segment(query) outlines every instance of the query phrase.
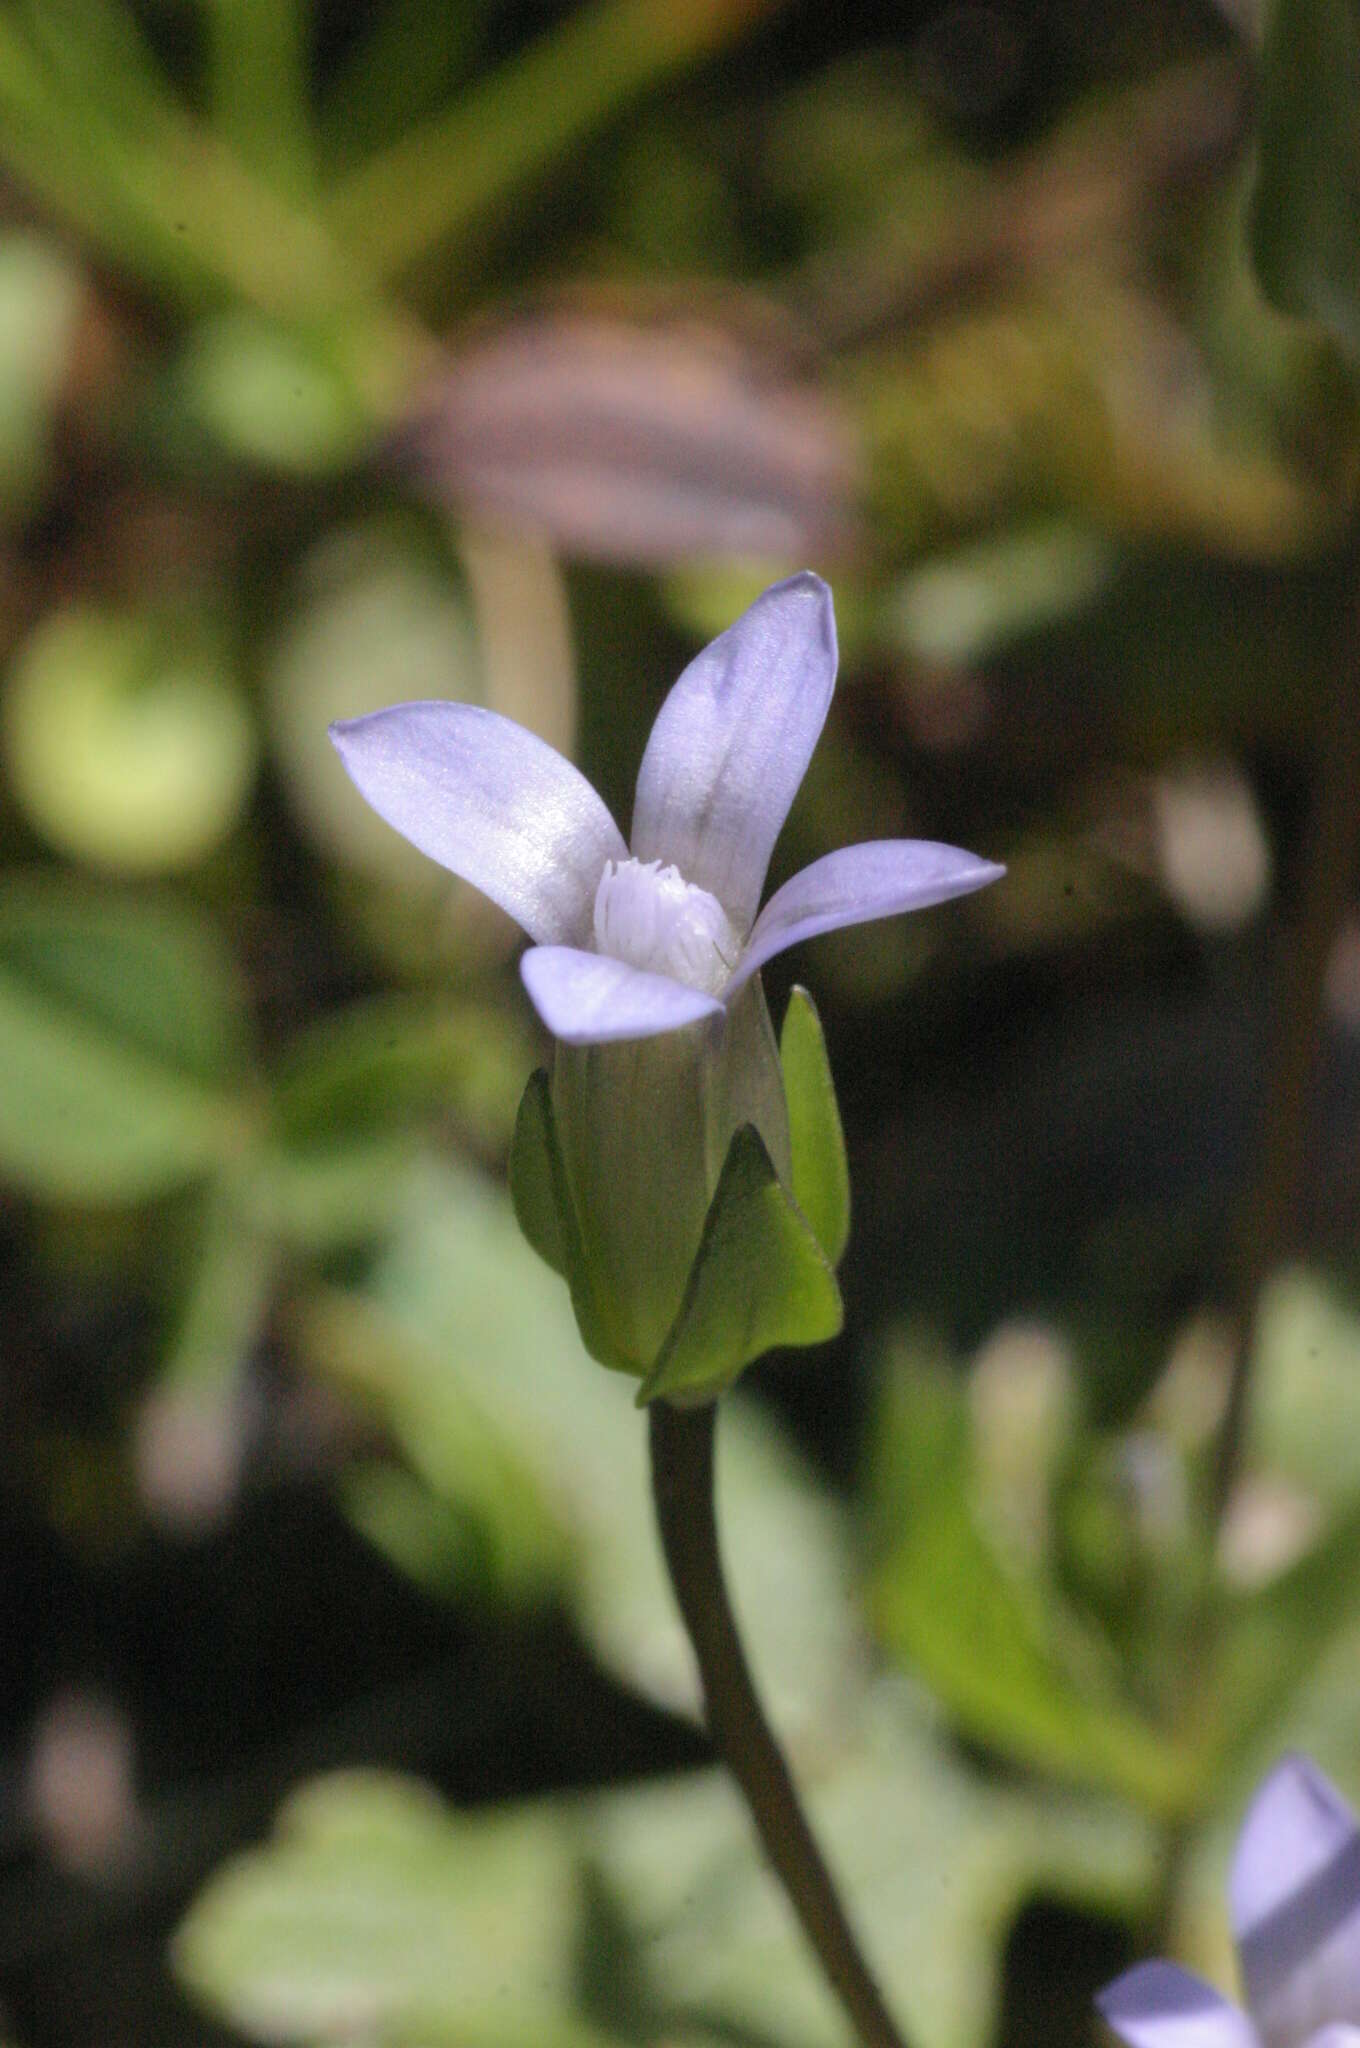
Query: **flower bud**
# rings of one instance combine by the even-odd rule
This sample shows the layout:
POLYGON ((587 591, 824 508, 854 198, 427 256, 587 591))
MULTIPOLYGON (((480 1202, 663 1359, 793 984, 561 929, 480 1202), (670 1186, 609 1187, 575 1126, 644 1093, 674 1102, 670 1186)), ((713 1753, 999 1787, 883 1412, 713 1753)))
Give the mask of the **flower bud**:
POLYGON ((831 1267, 844 1242, 844 1161, 840 1127, 815 1011, 804 992, 796 990, 779 1047, 758 978, 754 976, 723 1016, 650 1038, 556 1048, 551 1083, 536 1075, 522 1103, 510 1168, 517 1213, 531 1243, 568 1279, 583 1341, 597 1359, 644 1380, 639 1399, 709 1400, 766 1348, 821 1341, 839 1328, 842 1307, 831 1267), (808 1215, 823 1219, 820 1242, 808 1215))

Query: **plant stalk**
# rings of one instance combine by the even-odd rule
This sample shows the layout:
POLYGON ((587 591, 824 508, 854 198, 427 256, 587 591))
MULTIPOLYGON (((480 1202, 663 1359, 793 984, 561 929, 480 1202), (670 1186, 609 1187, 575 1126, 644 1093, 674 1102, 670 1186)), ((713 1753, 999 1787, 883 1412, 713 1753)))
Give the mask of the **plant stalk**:
POLYGON ((1355 618, 1319 725, 1315 780, 1295 926, 1284 940, 1272 1007, 1270 1056, 1258 1171, 1240 1244, 1235 1311, 1235 1359, 1217 1451, 1210 1508, 1213 1530, 1218 1530, 1238 1475, 1248 1430, 1253 1328, 1261 1291, 1270 1274, 1294 1248, 1315 1135, 1318 1084, 1325 1024, 1325 987, 1328 964, 1346 916, 1360 866, 1360 597, 1355 597, 1355 618))
POLYGON ((674 1593, 699 1666, 708 1732, 718 1754, 739 1784, 767 1855, 830 1982, 866 2048, 905 2048, 849 1925, 830 1874, 805 1817, 786 1761, 763 1711, 744 1654, 724 1580, 716 1524, 714 1478, 716 1403, 682 1410, 659 1400, 649 1408, 653 1493, 661 1541, 674 1593))

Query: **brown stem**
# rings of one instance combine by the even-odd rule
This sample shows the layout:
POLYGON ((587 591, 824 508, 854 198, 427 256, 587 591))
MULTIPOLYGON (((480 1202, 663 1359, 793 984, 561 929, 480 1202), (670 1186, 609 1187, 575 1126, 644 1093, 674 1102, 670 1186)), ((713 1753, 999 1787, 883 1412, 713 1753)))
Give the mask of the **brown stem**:
POLYGON ((1274 994, 1259 1168, 1241 1239, 1235 1291, 1234 1363, 1218 1446, 1211 1503, 1212 1527, 1220 1524, 1239 1470, 1247 1433, 1253 1325, 1261 1289, 1272 1271, 1293 1248, 1314 1128, 1327 966, 1349 905, 1360 862, 1360 629, 1352 628, 1321 723, 1317 769, 1296 926, 1284 942, 1274 994))
POLYGON ((714 1481, 715 1404, 681 1411, 661 1401, 649 1408, 654 1501, 663 1549, 677 1602, 696 1655, 703 1688, 707 1726, 717 1752, 739 1784, 767 1854, 832 1985, 867 2048, 905 2048, 855 1940, 827 1868, 804 1815, 790 1772, 756 1694, 727 1595, 716 1528, 714 1481))
MULTIPOLYGON (((1240 1231, 1231 1305, 1233 1364, 1213 1469, 1202 1583, 1190 1606, 1177 1700, 1181 1711, 1214 1682, 1221 1617, 1215 1594, 1212 1550, 1240 1470, 1248 1432, 1254 1326, 1261 1292, 1270 1275, 1292 1248, 1307 1174, 1324 1015, 1326 971, 1360 865, 1360 615, 1358 610, 1318 732, 1318 753, 1302 880, 1294 928, 1283 939, 1271 997, 1269 1050, 1259 1158, 1240 1231)), ((1191 1836, 1191 1823, 1183 1819, 1166 1831, 1152 1919, 1155 1946, 1164 1946, 1172 1930, 1191 1836)))

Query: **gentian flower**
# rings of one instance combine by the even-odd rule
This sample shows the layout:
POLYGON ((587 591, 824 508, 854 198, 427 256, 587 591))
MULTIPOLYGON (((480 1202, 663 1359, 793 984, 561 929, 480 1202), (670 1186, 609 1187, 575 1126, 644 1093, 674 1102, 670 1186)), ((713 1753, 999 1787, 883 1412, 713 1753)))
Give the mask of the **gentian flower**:
POLYGON ((1129 2048, 1357 2048, 1360 2043, 1360 1828, 1355 1814, 1323 1774, 1305 1758, 1293 1756, 1281 1762, 1256 1793, 1238 1838, 1228 1893, 1246 2003, 1245 2012, 1185 1970, 1162 1960, 1140 1964, 1106 1988, 1096 2001, 1104 2017, 1129 2048))
MULTIPOLYGON (((561 1225, 579 1238, 572 1290, 587 1346, 606 1362, 648 1374, 672 1330, 734 1136, 752 1124, 784 1189, 794 1181, 783 1078, 757 974, 772 955, 818 933, 935 904, 993 881, 1002 869, 950 845, 886 840, 844 848, 812 863, 758 908, 771 853, 829 711, 837 660, 831 592, 807 572, 772 587, 690 663, 660 709, 639 770, 629 847, 601 799, 575 767, 526 729, 479 706, 438 702, 407 703, 331 727, 332 737, 358 790, 411 843, 500 904, 531 938, 520 972, 539 1015, 558 1043, 551 1103, 561 1225)), ((567 1270, 560 1230, 545 1223, 530 1232, 545 1255, 567 1270)))

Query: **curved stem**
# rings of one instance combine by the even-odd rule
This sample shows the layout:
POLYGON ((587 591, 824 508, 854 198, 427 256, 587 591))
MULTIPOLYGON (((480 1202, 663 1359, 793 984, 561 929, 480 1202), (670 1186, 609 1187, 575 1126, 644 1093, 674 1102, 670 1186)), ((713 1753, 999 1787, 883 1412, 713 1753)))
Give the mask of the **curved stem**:
POLYGON ((866 2048, 905 2048, 856 1942, 828 1871, 806 1820, 787 1765, 756 1694, 726 1590, 717 1535, 714 1492, 715 1403, 682 1411, 660 1400, 649 1408, 653 1493, 662 1544, 674 1592, 699 1665, 708 1730, 717 1752, 737 1780, 768 1856, 827 1975, 866 2048))

